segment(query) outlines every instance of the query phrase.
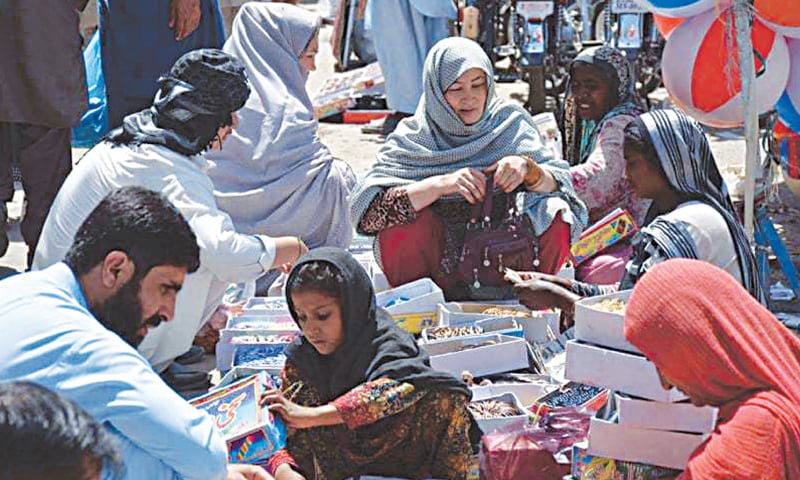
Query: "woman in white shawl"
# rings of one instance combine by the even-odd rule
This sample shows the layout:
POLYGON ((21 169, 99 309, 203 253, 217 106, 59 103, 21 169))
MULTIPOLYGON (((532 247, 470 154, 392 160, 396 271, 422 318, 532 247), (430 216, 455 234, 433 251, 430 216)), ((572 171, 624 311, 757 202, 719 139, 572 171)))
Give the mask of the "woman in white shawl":
POLYGON ((208 172, 213 182, 219 207, 230 215, 239 232, 275 236, 290 235, 300 237, 312 248, 323 246, 348 247, 352 237, 352 227, 348 215, 349 194, 355 184, 355 177, 348 165, 341 161, 333 159, 327 147, 321 143, 317 135, 318 124, 313 115, 313 109, 305 87, 308 71, 314 68, 313 57, 316 52, 319 17, 295 5, 252 2, 243 5, 234 21, 231 35, 225 44, 224 51, 237 57, 245 65, 252 91, 247 103, 239 112, 239 125, 222 150, 206 155, 212 165, 208 172))
MULTIPOLYGON (((586 224, 587 211, 574 192, 568 163, 554 160, 553 154, 543 145, 531 117, 523 108, 496 96, 491 62, 477 43, 463 38, 448 38, 437 43, 427 56, 423 76, 423 94, 414 116, 403 120, 378 153, 376 164, 354 193, 351 214, 359 233, 376 236, 376 255, 391 285, 395 286, 423 277, 430 277, 440 285, 448 298, 499 298, 510 295, 510 291, 490 291, 484 286, 478 291, 454 276, 461 252, 471 204, 481 202, 486 194, 514 193, 531 221, 534 235, 538 238, 539 270, 556 273, 569 254, 569 246, 586 224), (493 172, 494 185, 487 185, 485 176, 493 172)), ((505 214, 503 202, 495 201, 491 220, 497 220, 505 214)))

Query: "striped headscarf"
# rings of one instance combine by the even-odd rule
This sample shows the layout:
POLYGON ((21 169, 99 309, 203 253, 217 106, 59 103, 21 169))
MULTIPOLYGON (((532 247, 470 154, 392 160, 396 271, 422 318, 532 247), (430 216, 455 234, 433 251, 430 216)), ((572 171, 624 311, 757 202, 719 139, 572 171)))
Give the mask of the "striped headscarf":
MULTIPOLYGON (((704 132, 696 122, 680 112, 670 109, 651 111, 636 118, 634 122, 648 137, 654 148, 670 186, 687 200, 697 200, 708 204, 720 213, 727 225, 733 241, 738 260, 743 285, 757 299, 764 302, 765 298, 759 282, 754 256, 749 242, 736 214, 725 184, 716 163, 704 132)), ((692 237, 684 227, 658 217, 659 213, 654 203, 648 212, 634 258, 629 262, 622 289, 647 270, 646 259, 652 256, 655 247, 667 258, 697 258, 692 237)))
POLYGON ((586 208, 575 195, 567 163, 555 160, 551 151, 544 147, 531 117, 522 107, 496 96, 493 68, 490 60, 477 43, 464 38, 454 37, 440 41, 430 50, 425 63, 423 77, 423 94, 414 115, 402 121, 377 154, 377 163, 357 188, 352 197, 351 214, 354 224, 358 223, 375 197, 385 188, 406 185, 434 176, 447 174, 466 167, 483 169, 510 155, 527 155, 553 174, 560 187, 559 191, 547 194, 529 192, 522 194, 524 207, 531 217, 536 235, 540 235, 548 229, 556 213, 562 213, 562 219, 572 225, 572 234, 577 237, 587 220, 586 208), (466 125, 445 99, 445 92, 461 75, 473 68, 479 68, 486 73, 487 91, 486 107, 482 119, 472 125, 466 125))

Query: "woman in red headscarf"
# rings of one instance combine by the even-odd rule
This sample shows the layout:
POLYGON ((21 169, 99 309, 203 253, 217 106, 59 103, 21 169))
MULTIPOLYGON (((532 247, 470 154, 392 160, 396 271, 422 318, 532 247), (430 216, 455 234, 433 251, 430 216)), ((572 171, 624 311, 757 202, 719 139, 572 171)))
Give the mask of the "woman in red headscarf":
POLYGON ((681 479, 758 479, 763 480, 800 479, 800 340, 759 303, 731 276, 719 268, 697 260, 675 259, 657 265, 636 284, 626 311, 624 335, 627 339, 644 353, 657 367, 665 387, 674 386, 686 393, 694 404, 719 406, 719 424, 708 440, 693 453, 681 479))

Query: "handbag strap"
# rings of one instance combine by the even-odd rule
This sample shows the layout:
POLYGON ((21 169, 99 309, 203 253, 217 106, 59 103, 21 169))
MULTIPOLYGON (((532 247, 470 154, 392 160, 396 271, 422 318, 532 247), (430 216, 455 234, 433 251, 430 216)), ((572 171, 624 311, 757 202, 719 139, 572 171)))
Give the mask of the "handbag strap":
MULTIPOLYGON (((482 202, 472 206, 469 223, 476 226, 481 225, 485 231, 489 228, 493 205, 494 189, 493 174, 486 177, 486 194, 482 202)), ((510 208, 514 210, 513 215, 519 214, 519 211, 516 200, 516 195, 513 193, 507 193, 500 191, 504 201, 506 211, 510 208)))

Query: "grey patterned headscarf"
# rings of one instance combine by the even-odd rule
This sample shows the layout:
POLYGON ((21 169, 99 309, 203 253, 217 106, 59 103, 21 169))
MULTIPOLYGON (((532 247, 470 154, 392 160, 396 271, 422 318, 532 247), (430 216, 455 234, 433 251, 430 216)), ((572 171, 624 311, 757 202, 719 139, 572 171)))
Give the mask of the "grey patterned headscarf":
POLYGON ((438 42, 427 55, 423 75, 423 95, 414 115, 402 121, 377 154, 377 163, 355 190, 351 210, 352 220, 357 224, 375 197, 385 188, 410 184, 433 176, 446 174, 467 167, 483 169, 510 155, 527 155, 553 174, 561 189, 553 194, 524 193, 522 202, 531 217, 537 235, 542 234, 550 225, 555 214, 563 212, 562 219, 573 226, 573 235, 578 235, 586 220, 586 209, 575 194, 566 162, 555 161, 552 152, 544 147, 530 115, 520 106, 501 99, 496 95, 492 64, 478 44, 465 38, 453 37, 438 42), (485 71, 488 92, 485 111, 482 118, 473 125, 465 125, 458 115, 445 99, 445 92, 461 75, 474 67, 485 71), (555 203, 546 200, 560 200, 555 203))

